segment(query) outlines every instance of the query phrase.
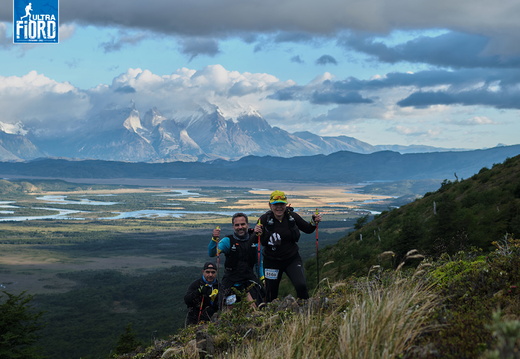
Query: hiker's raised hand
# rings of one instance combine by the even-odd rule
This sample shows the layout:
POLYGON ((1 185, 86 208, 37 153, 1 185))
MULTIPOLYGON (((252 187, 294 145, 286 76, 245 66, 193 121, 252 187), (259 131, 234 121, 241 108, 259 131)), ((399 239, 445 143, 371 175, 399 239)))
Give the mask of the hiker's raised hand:
POLYGON ((263 231, 263 227, 262 224, 257 223, 254 228, 254 232, 258 235, 261 235, 263 231))

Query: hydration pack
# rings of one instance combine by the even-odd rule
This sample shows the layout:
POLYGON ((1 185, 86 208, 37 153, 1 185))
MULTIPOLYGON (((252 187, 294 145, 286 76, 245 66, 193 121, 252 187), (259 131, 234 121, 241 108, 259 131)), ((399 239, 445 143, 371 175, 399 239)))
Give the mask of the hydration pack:
MULTIPOLYGON (((294 242, 298 242, 300 237, 300 232, 296 224, 296 222, 292 214, 294 208, 288 206, 286 211, 283 216, 288 219, 289 226, 292 233, 294 242)), ((274 231, 274 226, 275 220, 273 212, 270 210, 266 212, 267 217, 266 218, 266 222, 265 227, 268 233, 272 234, 274 231)))
MULTIPOLYGON (((225 267, 226 271, 234 271, 240 267, 245 270, 244 266, 250 269, 253 268, 257 261, 257 243, 255 237, 251 237, 247 240, 242 241, 238 240, 232 235, 227 236, 230 240, 230 250, 228 254, 226 254, 225 267)), ((247 231, 249 236, 252 230, 247 231)))

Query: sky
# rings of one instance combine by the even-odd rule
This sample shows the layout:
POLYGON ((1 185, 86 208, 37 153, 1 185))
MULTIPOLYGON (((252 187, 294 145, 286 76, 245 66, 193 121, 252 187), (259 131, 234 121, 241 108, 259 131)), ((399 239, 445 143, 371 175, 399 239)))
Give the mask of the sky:
MULTIPOLYGON (((319 0, 146 0, 62 0, 59 4, 59 44, 13 44, 13 0, 0 1, 0 121, 5 129, 11 124, 22 124, 27 129, 44 129, 49 133, 69 129, 86 122, 104 109, 133 106, 143 113, 154 107, 168 118, 183 118, 199 111, 218 108, 226 118, 234 120, 241 114, 256 110, 272 125, 290 132, 307 131, 324 136, 350 136, 374 145, 425 145, 438 147, 475 149, 520 144, 520 0, 456 0, 319 0)), ((14 0, 25 4, 31 0, 14 0)))

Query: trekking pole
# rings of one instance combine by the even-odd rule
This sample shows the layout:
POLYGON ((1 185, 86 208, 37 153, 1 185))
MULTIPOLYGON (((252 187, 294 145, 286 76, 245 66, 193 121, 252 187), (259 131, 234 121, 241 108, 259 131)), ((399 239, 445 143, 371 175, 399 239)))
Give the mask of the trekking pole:
MULTIPOLYGON (((319 270, 320 270, 319 265, 319 240, 318 227, 319 223, 316 223, 316 227, 315 231, 316 235, 316 255, 317 273, 317 286, 318 288, 320 283, 320 279, 319 270)), ((318 208, 316 208, 315 215, 318 215, 319 213, 318 208)))
MULTIPOLYGON (((219 242, 220 238, 219 237, 215 237, 217 245, 216 246, 217 266, 217 282, 219 286, 219 290, 220 288, 220 257, 219 242)), ((217 298, 219 311, 221 309, 223 300, 224 299, 220 300, 218 299, 222 297, 222 295, 218 295, 217 298)), ((216 229, 220 230, 220 226, 216 226, 216 229)))
MULTIPOLYGON (((262 288, 260 289, 261 293, 260 295, 262 300, 261 304, 265 304, 266 300, 267 291, 266 290, 265 277, 263 272, 262 274, 261 255, 261 233, 257 233, 257 250, 258 260, 257 264, 258 268, 260 286, 263 287, 263 291, 262 288), (262 277, 264 277, 263 283, 262 281, 262 277)), ((262 226, 261 222, 259 217, 257 224, 258 225, 262 226)))
POLYGON ((203 308, 204 300, 204 295, 202 294, 201 304, 200 305, 198 317, 197 323, 201 322, 200 321, 201 316, 203 308))
MULTIPOLYGON (((214 238, 217 244, 216 245, 217 266, 217 281, 219 281, 220 269, 219 271, 220 263, 220 252, 218 247, 219 243, 219 237, 214 237, 214 238)), ((216 229, 219 230, 220 230, 220 226, 216 226, 216 229)))
MULTIPOLYGON (((262 275, 263 277, 261 270, 261 233, 258 233, 257 236, 257 257, 258 255, 257 262, 259 277, 260 282, 261 280, 262 275)), ((261 225, 260 220, 259 218, 257 224, 257 225, 261 225)))

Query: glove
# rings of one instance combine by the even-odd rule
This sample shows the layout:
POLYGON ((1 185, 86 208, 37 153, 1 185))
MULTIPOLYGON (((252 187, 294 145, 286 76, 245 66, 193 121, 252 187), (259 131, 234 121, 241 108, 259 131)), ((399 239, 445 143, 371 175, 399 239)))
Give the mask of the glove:
POLYGON ((321 222, 322 217, 321 214, 317 213, 312 215, 312 219, 310 223, 315 226, 320 222, 321 222))
POLYGON ((212 292, 212 288, 208 285, 206 283, 206 285, 199 287, 199 291, 201 295, 206 296, 210 296, 212 292))
POLYGON ((210 301, 214 301, 218 294, 218 289, 213 289, 210 295, 209 294, 209 298, 212 300, 210 301))
POLYGON ((265 288, 265 276, 261 276, 260 279, 261 283, 265 288))

